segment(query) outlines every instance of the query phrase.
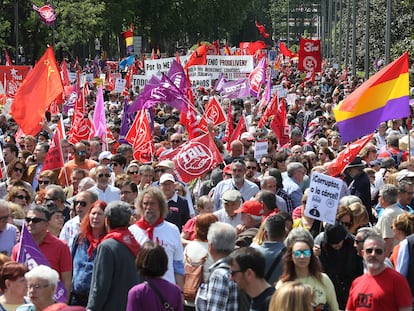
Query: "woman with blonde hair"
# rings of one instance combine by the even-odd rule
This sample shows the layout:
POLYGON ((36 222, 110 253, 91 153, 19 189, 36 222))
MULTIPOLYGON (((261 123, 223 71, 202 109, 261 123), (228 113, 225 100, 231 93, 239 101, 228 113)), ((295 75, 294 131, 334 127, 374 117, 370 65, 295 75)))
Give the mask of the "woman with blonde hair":
POLYGON ((352 225, 348 228, 350 233, 355 235, 358 229, 359 228, 369 223, 369 218, 368 213, 366 208, 362 203, 356 202, 348 205, 348 209, 351 211, 352 215, 352 225))
POLYGON ((295 281, 287 282, 280 287, 273 295, 269 305, 269 311, 314 311, 313 304, 314 297, 313 291, 311 286, 295 281))
POLYGON ((405 213, 400 214, 396 217, 395 217, 393 221, 392 228, 394 235, 394 239, 398 241, 399 243, 394 246, 392 253, 389 259, 395 268, 397 264, 398 255, 400 247, 400 243, 402 241, 408 236, 414 232, 414 215, 407 212, 403 212, 405 213))

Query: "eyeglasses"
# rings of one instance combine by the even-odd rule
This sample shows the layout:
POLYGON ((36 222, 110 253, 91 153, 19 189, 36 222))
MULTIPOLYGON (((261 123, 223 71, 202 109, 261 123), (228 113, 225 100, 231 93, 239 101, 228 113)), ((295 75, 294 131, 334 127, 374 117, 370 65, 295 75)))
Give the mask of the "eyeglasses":
POLYGON ((364 240, 359 240, 355 239, 354 241, 357 245, 358 244, 364 243, 364 240))
POLYGON ((40 185, 44 184, 45 185, 49 185, 50 183, 50 181, 44 180, 39 180, 38 183, 40 185))
POLYGON ((269 162, 264 162, 259 165, 265 166, 269 166, 273 163, 269 162))
POLYGON ((301 257, 302 255, 306 258, 312 257, 311 256, 312 253, 310 249, 306 249, 308 250, 297 250, 292 252, 293 256, 297 258, 301 257))
POLYGON ((243 272, 245 271, 241 270, 230 270, 231 277, 232 275, 233 277, 236 273, 243 272))
POLYGON ((35 284, 33 285, 27 285, 27 289, 30 290, 35 290, 42 289, 46 288, 50 286, 50 284, 41 285, 39 284, 35 284))
POLYGON ((128 171, 127 173, 128 175, 132 175, 139 174, 139 171, 128 171))
POLYGON ((87 153, 87 151, 76 151, 76 154, 80 156, 82 155, 86 155, 87 153))
POLYGON ((73 202, 74 206, 77 206, 78 204, 82 206, 82 207, 86 207, 88 203, 85 201, 80 201, 74 200, 73 202))
POLYGON ((384 252, 384 250, 382 249, 367 248, 366 250, 365 248, 365 253, 369 254, 373 254, 371 253, 375 252, 375 255, 382 255, 384 252))
POLYGON ((257 167, 253 166, 247 166, 246 168, 248 169, 257 170, 257 167))
POLYGON ((155 172, 159 172, 164 173, 167 171, 164 169, 156 169, 155 172))
POLYGON ((109 178, 111 175, 109 173, 103 174, 103 173, 96 176, 99 178, 105 177, 109 178))
POLYGON ((8 215, 0 217, 0 221, 4 222, 7 221, 10 217, 10 215, 8 215))
POLYGON ((174 143, 179 143, 182 141, 178 140, 172 140, 169 142, 174 143))
POLYGON ((14 172, 18 172, 23 173, 23 168, 19 168, 15 167, 13 169, 14 172))
POLYGON ((26 202, 29 198, 29 196, 21 195, 15 195, 14 197, 22 200, 26 200, 26 202))
POLYGON ((37 217, 32 218, 28 217, 25 217, 26 224, 27 223, 29 224, 30 222, 35 223, 39 223, 43 221, 46 222, 47 220, 43 218, 37 217))

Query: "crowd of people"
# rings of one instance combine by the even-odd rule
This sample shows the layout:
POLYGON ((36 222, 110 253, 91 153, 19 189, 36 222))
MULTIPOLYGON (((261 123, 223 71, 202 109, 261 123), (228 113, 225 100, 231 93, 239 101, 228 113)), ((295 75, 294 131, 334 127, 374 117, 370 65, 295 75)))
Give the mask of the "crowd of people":
MULTIPOLYGON (((121 140, 120 133, 123 106, 128 104, 121 95, 113 92, 106 94, 105 106, 110 137, 103 140, 97 137, 72 143, 70 139, 62 139, 61 147, 65 163, 62 169, 42 170, 53 134, 61 115, 47 113, 43 129, 38 135, 15 137, 17 126, 10 117, 0 116, 3 155, 2 180, 0 184, 0 291, 0 310, 90 310, 94 311, 135 310, 412 310, 414 287, 414 214, 414 158, 410 157, 410 124, 403 119, 381 123, 372 139, 337 177, 344 181, 334 224, 329 224, 305 215, 310 179, 313 172, 328 174, 328 166, 345 147, 335 123, 332 108, 361 84, 362 80, 332 68, 325 69, 313 82, 303 82, 295 67, 284 67, 272 83, 280 86, 278 93, 286 105, 289 139, 282 144, 267 122, 263 128, 257 126, 263 111, 258 111, 261 104, 256 98, 232 99, 221 98, 213 89, 196 88, 195 105, 203 109, 213 96, 226 111, 231 108, 235 128, 244 115, 247 131, 234 140, 223 142, 226 124, 209 128, 224 161, 202 176, 187 183, 182 182, 168 154, 189 141, 187 130, 179 121, 180 110, 161 103, 154 109, 153 136, 155 155, 152 162, 145 163, 135 160, 133 147, 121 140), (18 262, 24 225, 51 267, 40 265, 34 268, 18 262), (58 303, 54 298, 59 280, 68 294, 65 303, 58 303), (267 142, 267 153, 255 158, 256 142, 267 142)), ((86 103, 92 114, 95 95, 92 87, 86 103)), ((62 113, 65 126, 70 129, 73 116, 62 113)), ((139 93, 138 87, 131 96, 130 101, 139 93)))

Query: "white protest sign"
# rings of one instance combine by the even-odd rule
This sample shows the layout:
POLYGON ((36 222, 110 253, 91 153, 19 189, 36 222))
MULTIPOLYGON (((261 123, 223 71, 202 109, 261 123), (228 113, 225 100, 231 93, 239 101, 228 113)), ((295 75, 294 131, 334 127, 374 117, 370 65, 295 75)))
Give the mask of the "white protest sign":
MULTIPOLYGON (((166 58, 156 59, 155 60, 149 59, 145 60, 145 71, 146 75, 152 76, 153 75, 158 75, 158 76, 162 73, 163 73, 167 74, 171 66, 171 65, 176 58, 177 57, 168 57, 170 58, 166 58)), ((180 61, 183 66, 184 66, 184 62, 187 58, 187 56, 180 56, 180 61)))
POLYGON ((137 86, 139 86, 141 90, 147 83, 148 83, 152 76, 153 75, 133 75, 132 78, 132 85, 134 89, 137 86))
POLYGON ((254 147, 254 156, 257 161, 260 161, 261 157, 264 155, 268 154, 268 141, 266 140, 264 141, 256 141, 254 147))
POLYGON ((200 87, 208 88, 212 87, 212 80, 210 76, 191 76, 190 79, 193 89, 197 89, 195 88, 202 86, 200 87))
POLYGON ((115 86, 114 91, 118 93, 122 93, 124 91, 126 83, 126 80, 121 78, 117 78, 115 84, 115 86))
POLYGON ((332 224, 335 224, 336 214, 343 182, 339 179, 319 173, 313 172, 310 177, 311 181, 310 182, 308 197, 305 210, 305 215, 309 217, 332 224))

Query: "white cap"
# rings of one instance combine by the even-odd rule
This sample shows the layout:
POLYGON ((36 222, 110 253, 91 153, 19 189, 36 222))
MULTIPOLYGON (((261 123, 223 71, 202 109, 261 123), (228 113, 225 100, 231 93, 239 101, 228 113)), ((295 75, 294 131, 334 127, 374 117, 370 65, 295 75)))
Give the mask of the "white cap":
POLYGON ((109 151, 104 151, 100 153, 98 159, 100 161, 104 160, 102 159, 108 159, 109 161, 112 157, 112 153, 109 151))
POLYGON ((245 132, 243 134, 242 132, 240 139, 255 140, 254 136, 251 133, 245 132))
POLYGON ((173 175, 168 173, 163 174, 160 178, 159 183, 162 184, 166 182, 167 181, 175 182, 175 179, 173 175))

